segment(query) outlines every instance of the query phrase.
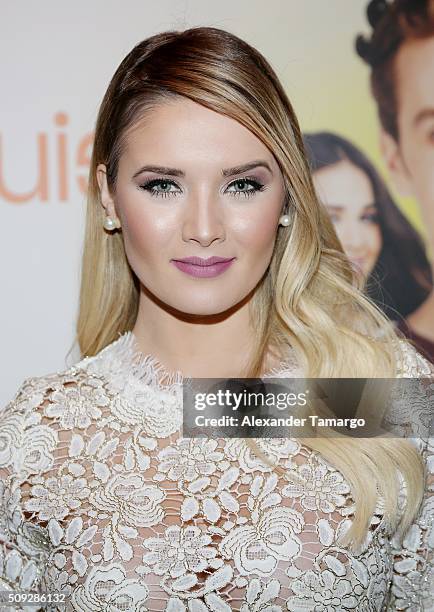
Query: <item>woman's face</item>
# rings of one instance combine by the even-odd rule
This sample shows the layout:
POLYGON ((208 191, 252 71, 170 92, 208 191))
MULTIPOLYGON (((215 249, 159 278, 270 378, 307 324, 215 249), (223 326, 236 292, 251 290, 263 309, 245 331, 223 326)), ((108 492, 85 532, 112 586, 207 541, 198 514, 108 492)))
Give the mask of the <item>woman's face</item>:
POLYGON ((377 217, 378 213, 375 203, 373 190, 369 179, 363 171, 346 159, 337 163, 318 170, 313 176, 315 188, 320 199, 327 208, 345 252, 354 266, 361 271, 367 277, 373 269, 378 258, 382 247, 382 237, 377 217))
MULTIPOLYGON (((130 265, 143 285, 162 302, 184 313, 203 315, 220 313, 232 307, 245 298, 261 279, 270 262, 284 200, 284 179, 273 156, 257 137, 235 120, 219 114, 185 98, 180 97, 173 101, 165 102, 148 113, 127 135, 125 148, 119 162, 116 190, 112 200, 108 191, 104 165, 98 166, 98 177, 103 205, 110 216, 120 218, 126 252, 130 265), (232 264, 216 276, 194 276, 175 265, 174 261, 193 256, 206 259, 212 257, 233 258, 232 264), (250 165, 248 169, 235 168, 250 165)), ((205 269, 194 266, 193 271, 197 274, 205 269)))

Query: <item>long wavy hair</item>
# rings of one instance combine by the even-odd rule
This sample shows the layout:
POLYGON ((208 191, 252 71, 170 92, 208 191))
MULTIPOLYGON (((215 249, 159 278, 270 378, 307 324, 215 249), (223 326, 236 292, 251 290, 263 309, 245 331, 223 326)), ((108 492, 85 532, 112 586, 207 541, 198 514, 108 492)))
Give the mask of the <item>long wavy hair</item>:
POLYGON ((312 173, 332 166, 346 160, 362 171, 370 182, 378 215, 378 220, 382 241, 382 246, 377 260, 373 269, 366 280, 366 292, 391 320, 400 320, 418 308, 427 298, 433 288, 431 268, 421 238, 395 203, 384 182, 373 164, 360 149, 341 135, 325 132, 304 133, 303 138, 312 173))
MULTIPOLYGON (((90 168, 79 309, 77 324, 77 339, 82 356, 93 356, 134 326, 138 313, 139 283, 128 262, 121 231, 108 234, 103 230, 104 215, 96 175, 97 164, 106 164, 109 189, 115 197, 118 164, 128 131, 149 111, 163 102, 182 96, 239 122, 264 143, 274 155, 284 177, 285 193, 282 210, 290 216, 290 226, 279 226, 269 267, 256 288, 251 303, 251 322, 256 332, 256 349, 243 375, 254 378, 261 375, 268 350, 277 349, 283 356, 291 347, 306 377, 375 377, 394 378, 397 374, 398 338, 380 309, 362 293, 328 216, 316 197, 297 119, 290 102, 272 67, 257 50, 233 34, 213 27, 198 27, 180 31, 168 31, 154 35, 136 45, 121 62, 109 84, 98 113, 90 168)), ((350 485, 356 509, 350 530, 341 539, 342 545, 357 546, 363 542, 380 492, 384 500, 385 513, 395 527, 403 533, 413 519, 423 495, 423 465, 416 449, 406 440, 335 437, 324 436, 305 439, 305 443, 343 473, 350 485), (405 478, 409 500, 401 517, 397 505, 399 486, 398 470, 405 478)), ((286 470, 272 462, 253 439, 247 439, 255 454, 284 475, 286 470)))

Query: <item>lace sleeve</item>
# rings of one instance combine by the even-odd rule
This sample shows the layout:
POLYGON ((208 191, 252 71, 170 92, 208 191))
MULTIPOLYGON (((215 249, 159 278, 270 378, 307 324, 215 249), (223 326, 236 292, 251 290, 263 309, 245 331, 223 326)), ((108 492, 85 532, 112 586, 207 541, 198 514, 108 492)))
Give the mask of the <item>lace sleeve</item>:
MULTIPOLYGON (((26 515, 22 499, 22 489, 29 475, 38 473, 45 468, 50 460, 49 454, 56 445, 56 436, 47 426, 41 424, 36 408, 43 400, 43 394, 36 391, 30 392, 30 379, 26 379, 21 385, 13 398, 0 412, 0 591, 39 591, 41 578, 45 572, 47 557, 47 541, 46 534, 40 526, 26 522, 26 515)), ((38 610, 38 606, 27 609, 38 610)))
MULTIPOLYGON (((63 463, 70 437, 58 427, 50 416, 56 408, 54 397, 57 390, 73 386, 72 392, 78 388, 75 372, 62 374, 58 373, 25 379, 12 399, 0 412, 0 591, 18 591, 45 592, 62 591, 57 587, 53 590, 48 579, 56 561, 54 545, 56 536, 48 520, 49 500, 45 493, 44 482, 54 482, 54 478, 49 479, 63 463)), ((31 612, 47 608, 26 605, 24 610, 31 612)), ((60 488, 56 500, 59 505, 60 488)), ((77 479, 72 484, 78 486, 77 479)), ((65 487, 70 483, 65 481, 65 487)))
MULTIPOLYGON (((434 611, 434 444, 432 411, 428 438, 414 440, 420 451, 426 467, 426 475, 424 496, 415 519, 401 542, 395 538, 391 539, 393 558, 393 574, 387 611, 406 610, 410 612, 434 611)), ((415 377, 431 379, 426 381, 428 394, 434 399, 434 366, 425 359, 408 343, 403 343, 403 349, 399 377, 415 377)))

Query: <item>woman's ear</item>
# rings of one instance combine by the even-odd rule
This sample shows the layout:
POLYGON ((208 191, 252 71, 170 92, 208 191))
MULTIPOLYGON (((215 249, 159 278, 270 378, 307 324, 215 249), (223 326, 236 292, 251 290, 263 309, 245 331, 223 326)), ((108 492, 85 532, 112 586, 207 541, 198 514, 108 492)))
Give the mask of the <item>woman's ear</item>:
POLYGON ((399 195, 404 196, 412 196, 414 195, 411 177, 402 155, 400 147, 396 140, 392 136, 382 129, 380 133, 380 147, 383 158, 390 175, 391 180, 399 195))
POLYGON ((103 164, 98 164, 96 172, 97 180, 100 192, 100 197, 101 203, 105 210, 108 217, 110 217, 114 220, 119 221, 116 211, 115 203, 111 195, 108 187, 106 166, 103 164))

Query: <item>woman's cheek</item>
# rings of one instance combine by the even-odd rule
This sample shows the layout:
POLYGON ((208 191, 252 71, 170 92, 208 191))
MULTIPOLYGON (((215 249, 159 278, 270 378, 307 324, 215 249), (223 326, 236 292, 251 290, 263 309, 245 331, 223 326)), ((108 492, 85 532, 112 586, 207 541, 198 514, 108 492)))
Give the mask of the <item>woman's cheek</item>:
POLYGON ((251 249, 261 251, 273 246, 276 238, 276 231, 278 220, 274 215, 262 213, 253 215, 248 219, 240 219, 233 224, 233 233, 237 236, 238 242, 245 245, 251 249))
POLYGON ((371 251, 378 256, 382 248, 383 242, 381 231, 380 227, 378 225, 374 225, 371 230, 371 251))
POLYGON ((168 237, 176 224, 169 216, 163 214, 151 213, 145 210, 143 206, 134 205, 124 206, 123 212, 122 229, 124 237, 125 246, 129 245, 135 250, 145 253, 154 252, 168 242, 168 237))

